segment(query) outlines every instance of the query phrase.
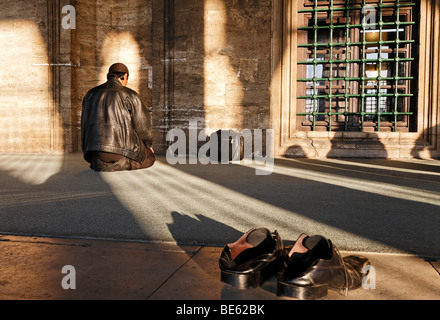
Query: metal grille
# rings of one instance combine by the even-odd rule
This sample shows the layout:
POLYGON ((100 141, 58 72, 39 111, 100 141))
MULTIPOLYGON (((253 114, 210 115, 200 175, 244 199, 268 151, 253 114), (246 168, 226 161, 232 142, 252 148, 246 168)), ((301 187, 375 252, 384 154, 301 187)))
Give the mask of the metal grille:
POLYGON ((415 21, 415 2, 408 0, 305 0, 303 8, 299 10, 298 45, 298 109, 297 117, 300 127, 305 130, 352 131, 410 131, 415 114, 413 70, 415 61, 414 57, 415 41, 413 37, 415 21))

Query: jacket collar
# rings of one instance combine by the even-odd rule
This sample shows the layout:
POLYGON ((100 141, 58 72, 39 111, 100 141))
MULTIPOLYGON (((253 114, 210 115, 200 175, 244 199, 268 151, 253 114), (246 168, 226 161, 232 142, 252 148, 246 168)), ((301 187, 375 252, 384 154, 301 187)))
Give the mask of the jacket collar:
POLYGON ((117 79, 115 78, 111 78, 106 81, 110 84, 122 86, 121 82, 117 79))

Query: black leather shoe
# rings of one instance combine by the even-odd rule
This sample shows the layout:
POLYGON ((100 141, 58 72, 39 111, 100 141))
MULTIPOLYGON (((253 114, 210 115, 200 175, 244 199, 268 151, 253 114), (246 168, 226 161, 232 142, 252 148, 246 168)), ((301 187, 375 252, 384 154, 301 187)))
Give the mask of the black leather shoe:
POLYGON ((310 300, 324 298, 328 293, 328 289, 335 290, 347 294, 348 290, 355 289, 361 286, 363 277, 362 270, 369 262, 367 258, 359 256, 350 256, 343 259, 336 247, 330 240, 318 235, 312 237, 302 234, 290 251, 285 261, 284 269, 278 274, 277 289, 277 295, 289 297, 302 300, 310 300))
POLYGON ((243 235, 240 239, 233 243, 227 244, 223 250, 219 260, 219 264, 221 271, 221 281, 234 287, 241 289, 245 289, 260 286, 269 275, 275 273, 279 268, 282 261, 283 251, 283 246, 282 241, 277 231, 271 233, 267 228, 260 228, 258 229, 252 229, 243 235))

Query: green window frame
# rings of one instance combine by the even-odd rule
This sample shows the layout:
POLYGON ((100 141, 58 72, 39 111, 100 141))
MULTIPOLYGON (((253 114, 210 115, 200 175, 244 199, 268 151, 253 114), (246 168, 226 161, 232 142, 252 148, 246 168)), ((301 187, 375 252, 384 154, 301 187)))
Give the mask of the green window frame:
POLYGON ((416 1, 412 0, 304 0, 303 6, 298 12, 298 60, 297 64, 298 76, 297 80, 298 90, 297 125, 300 131, 377 131, 412 132, 416 131, 416 98, 417 80, 415 75, 417 60, 415 34, 416 28, 416 1))

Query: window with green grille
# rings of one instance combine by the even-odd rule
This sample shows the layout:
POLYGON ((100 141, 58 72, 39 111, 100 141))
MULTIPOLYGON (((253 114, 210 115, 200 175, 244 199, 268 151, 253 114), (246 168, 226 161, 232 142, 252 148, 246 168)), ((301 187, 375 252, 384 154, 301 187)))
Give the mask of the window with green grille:
POLYGON ((297 125, 300 130, 354 131, 415 131, 416 117, 416 77, 414 73, 416 69, 416 46, 414 34, 416 30, 416 0, 304 0, 298 15, 298 68, 297 125))

